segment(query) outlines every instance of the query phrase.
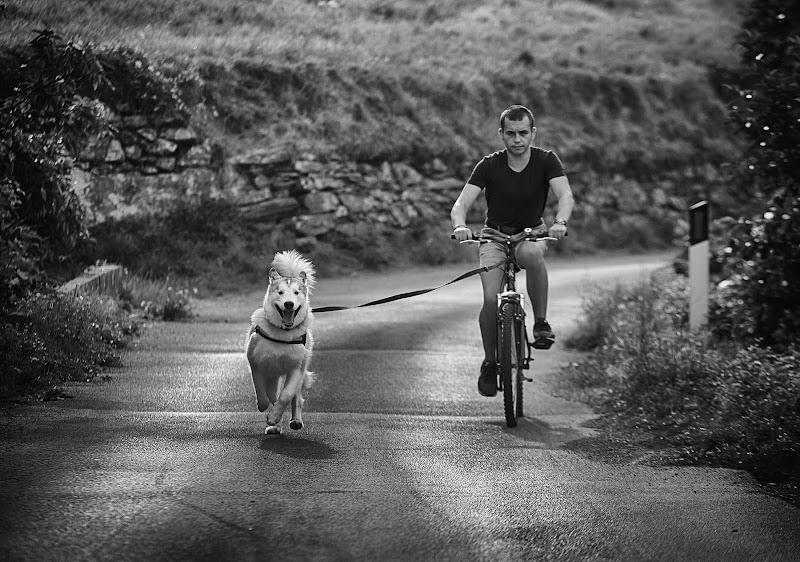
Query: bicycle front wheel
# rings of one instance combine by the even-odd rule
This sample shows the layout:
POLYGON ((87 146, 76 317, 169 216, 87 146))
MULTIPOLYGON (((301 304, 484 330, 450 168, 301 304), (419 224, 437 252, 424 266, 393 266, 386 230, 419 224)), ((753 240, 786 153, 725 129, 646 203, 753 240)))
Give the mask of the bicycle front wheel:
POLYGON ((503 400, 506 423, 508 427, 516 427, 517 423, 515 394, 518 390, 517 383, 518 348, 517 335, 515 329, 517 304, 508 302, 501 305, 498 330, 500 380, 503 392, 503 400))

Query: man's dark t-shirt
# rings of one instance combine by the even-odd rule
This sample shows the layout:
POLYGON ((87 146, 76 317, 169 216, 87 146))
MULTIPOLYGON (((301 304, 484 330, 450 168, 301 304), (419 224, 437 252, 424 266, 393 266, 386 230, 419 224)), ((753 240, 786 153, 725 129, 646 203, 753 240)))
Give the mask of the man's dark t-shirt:
POLYGON ((477 186, 484 190, 487 203, 487 223, 499 226, 522 228, 538 226, 541 222, 548 196, 550 179, 565 175, 562 163, 554 152, 531 146, 531 158, 526 167, 520 172, 516 172, 508 166, 508 156, 506 150, 499 151, 485 157, 476 165, 467 183, 477 186))

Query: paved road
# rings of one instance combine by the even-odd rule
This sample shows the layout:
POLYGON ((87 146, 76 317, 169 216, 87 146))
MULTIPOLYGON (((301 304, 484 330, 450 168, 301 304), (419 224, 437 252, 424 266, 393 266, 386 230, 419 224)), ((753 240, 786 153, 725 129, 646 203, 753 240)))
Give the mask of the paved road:
MULTIPOLYGON (((504 428, 500 398, 482 399, 476 392, 476 368, 481 359, 475 317, 480 283, 474 278, 440 291, 382 307, 318 315, 314 366, 319 378, 307 402, 306 429, 279 436, 263 436, 264 415, 257 412, 242 345, 249 315, 262 298, 259 293, 200 302, 197 322, 152 325, 109 382, 72 386, 73 400, 16 409, 0 421, 0 560, 652 560, 800 560, 800 512, 784 502, 764 494, 744 472, 698 468, 664 468, 596 462, 565 448, 564 444, 592 433, 581 425, 593 415, 585 406, 550 396, 546 382, 560 364, 574 357, 556 347, 536 358, 536 379, 526 390, 529 417, 513 430, 504 428)), ((579 290, 588 284, 635 278, 664 259, 637 259, 552 263, 551 320, 561 333, 567 330, 579 306, 579 290)), ((464 270, 452 267, 384 276, 373 275, 321 281, 314 304, 355 304, 393 293, 440 284, 464 270)))

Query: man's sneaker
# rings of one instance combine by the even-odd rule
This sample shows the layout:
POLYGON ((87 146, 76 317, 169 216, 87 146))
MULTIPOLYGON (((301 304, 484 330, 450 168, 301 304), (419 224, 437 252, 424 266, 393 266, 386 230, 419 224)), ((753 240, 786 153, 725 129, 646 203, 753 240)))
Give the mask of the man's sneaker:
POLYGON ((491 361, 484 361, 481 365, 480 372, 480 376, 478 380, 478 389, 480 394, 487 397, 491 397, 497 395, 497 366, 495 362, 491 361))
POLYGON ((534 339, 533 344, 534 349, 541 349, 545 350, 550 348, 554 342, 555 338, 554 334, 548 322, 540 320, 535 322, 533 330, 534 339))

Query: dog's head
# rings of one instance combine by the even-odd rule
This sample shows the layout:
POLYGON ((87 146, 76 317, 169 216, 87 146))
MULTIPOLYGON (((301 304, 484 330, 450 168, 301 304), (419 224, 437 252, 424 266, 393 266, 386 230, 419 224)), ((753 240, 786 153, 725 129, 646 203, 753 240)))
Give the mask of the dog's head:
POLYGON ((290 277, 282 276, 274 267, 269 270, 270 284, 263 304, 268 322, 285 330, 289 330, 301 324, 306 318, 309 312, 308 297, 308 278, 306 272, 299 272, 296 276, 290 277))

